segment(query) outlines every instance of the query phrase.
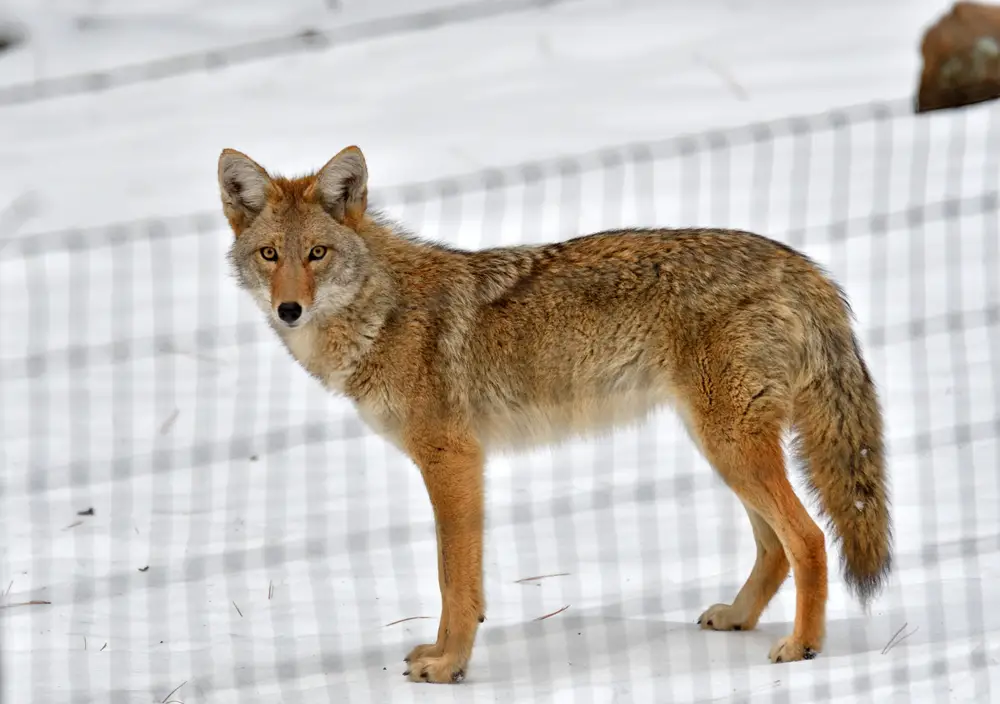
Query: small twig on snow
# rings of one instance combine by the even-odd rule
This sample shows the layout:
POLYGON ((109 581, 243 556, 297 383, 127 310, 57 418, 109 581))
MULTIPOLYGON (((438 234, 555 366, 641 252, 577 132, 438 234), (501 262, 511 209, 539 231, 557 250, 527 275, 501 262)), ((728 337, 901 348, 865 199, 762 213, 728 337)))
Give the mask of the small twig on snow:
POLYGON ((569 576, 571 573, 556 573, 552 574, 549 574, 523 578, 515 581, 515 583, 524 583, 538 581, 544 579, 563 576, 569 576))
POLYGON ((0 609, 12 608, 17 607, 23 606, 40 605, 51 605, 51 601, 35 600, 31 600, 31 601, 15 603, 12 604, 0 605, 0 609))
POLYGON ((183 687, 188 681, 184 681, 173 690, 162 700, 161 699, 161 704, 166 704, 170 697, 183 687))
POLYGON ((425 619, 429 619, 434 618, 429 616, 416 616, 412 617, 409 617, 397 620, 384 625, 385 628, 391 626, 408 621, 414 620, 425 619))
POLYGON ((539 621, 544 620, 563 612, 568 609, 570 605, 566 605, 558 610, 548 614, 535 618, 534 621, 539 621))
POLYGON ((915 627, 912 631, 901 636, 900 635, 909 623, 904 623, 902 627, 899 628, 880 653, 883 655, 887 654, 892 649, 914 634, 919 630, 919 626, 915 627))
POLYGON ((175 409, 171 415, 161 424, 160 430, 160 434, 165 435, 169 433, 177 419, 180 413, 179 409, 175 409))

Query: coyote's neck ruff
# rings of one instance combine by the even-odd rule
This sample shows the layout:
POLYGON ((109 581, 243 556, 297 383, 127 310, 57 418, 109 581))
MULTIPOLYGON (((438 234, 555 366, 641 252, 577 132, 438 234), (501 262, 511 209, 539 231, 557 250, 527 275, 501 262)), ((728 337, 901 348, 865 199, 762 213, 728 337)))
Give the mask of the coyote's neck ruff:
POLYGON ((421 470, 435 511, 443 611, 436 642, 411 651, 407 673, 413 680, 458 681, 463 675, 485 607, 482 586, 482 468, 486 451, 612 430, 667 404, 676 409, 701 451, 745 505, 758 546, 757 566, 732 605, 713 605, 699 620, 705 629, 751 629, 792 567, 799 601, 794 631, 770 651, 776 662, 809 658, 822 646, 827 583, 824 537, 795 495, 786 477, 780 434, 795 431, 800 456, 843 550, 845 579, 865 603, 875 595, 889 572, 891 537, 880 411, 875 389, 851 327, 849 311, 840 290, 812 261, 788 247, 752 233, 718 230, 631 230, 598 233, 548 245, 461 251, 418 240, 367 210, 367 170, 361 151, 351 146, 314 174, 296 179, 275 178, 243 154, 226 149, 219 160, 219 179, 224 210, 235 236, 229 257, 242 287, 251 293, 294 358, 328 388, 351 398, 368 424, 408 454, 421 470))

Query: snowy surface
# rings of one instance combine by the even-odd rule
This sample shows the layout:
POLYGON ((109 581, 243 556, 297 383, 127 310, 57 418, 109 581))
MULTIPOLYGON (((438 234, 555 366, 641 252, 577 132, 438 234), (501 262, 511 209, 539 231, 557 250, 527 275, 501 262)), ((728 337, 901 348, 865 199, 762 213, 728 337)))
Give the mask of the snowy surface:
MULTIPOLYGON (((574 0, 543 11, 517 13, 478 23, 464 23, 331 49, 141 84, 101 94, 10 106, 0 110, 0 203, 31 193, 39 200, 38 211, 23 230, 44 230, 217 208, 213 166, 222 147, 232 146, 287 172, 306 170, 347 144, 358 143, 369 157, 372 180, 381 187, 554 155, 573 154, 600 146, 652 139, 854 103, 911 96, 919 71, 917 44, 923 27, 946 6, 938 0, 855 0, 821 5, 790 0, 753 0, 742 2, 612 1, 574 0)), ((106 66, 102 53, 120 45, 129 64, 145 49, 156 59, 168 50, 148 35, 170 36, 178 53, 205 46, 207 33, 225 46, 242 37, 242 29, 258 11, 265 26, 252 33, 283 35, 311 15, 319 26, 331 21, 319 0, 286 2, 287 17, 278 22, 271 2, 203 3, 220 9, 192 11, 199 3, 162 0, 143 3, 121 1, 94 4, 116 33, 82 33, 63 54, 69 13, 84 14, 78 3, 38 3, 14 16, 41 21, 39 75, 33 74, 30 45, 0 62, 0 79, 15 83, 106 66), (217 19, 227 5, 231 19, 217 19), (224 42, 219 33, 239 35, 224 42)), ((364 8, 393 2, 343 2, 347 16, 364 8)), ((411 4, 396 0, 396 11, 411 4)))
MULTIPOLYGON (((4 702, 748 701, 989 701, 1000 696, 1000 391, 1000 253, 996 199, 1000 173, 1000 113, 994 105, 918 120, 905 115, 752 142, 736 131, 732 147, 632 161, 586 161, 577 173, 546 167, 526 181, 515 168, 496 189, 412 194, 403 184, 882 99, 907 99, 917 78, 919 31, 946 5, 920 0, 818 4, 777 0, 681 2, 569 0, 547 9, 512 13, 72 97, 0 106, 0 418, 3 554, 0 577, 4 702), (711 603, 731 600, 753 563, 753 541, 742 509, 695 451, 669 412, 613 437, 492 461, 488 471, 487 620, 465 685, 438 688, 404 682, 402 655, 435 633, 437 615, 438 599, 431 511, 417 472, 291 362, 227 274, 214 171, 219 149, 234 146, 284 173, 312 169, 349 142, 363 147, 380 201, 414 230, 464 246, 546 240, 622 224, 729 225, 759 230, 797 245, 828 267, 849 293, 886 410, 897 529, 897 565, 890 588, 867 616, 847 597, 832 559, 827 647, 817 661, 776 666, 765 660, 770 643, 791 629, 795 590, 787 583, 752 634, 702 633, 693 621, 711 603), (52 231, 137 220, 141 225, 54 235, 52 231)), ((0 10, 27 27, 30 42, 0 61, 0 85, 14 85, 318 28, 344 27, 455 2, 343 2, 335 13, 321 2, 118 2, 12 2, 0 10)))

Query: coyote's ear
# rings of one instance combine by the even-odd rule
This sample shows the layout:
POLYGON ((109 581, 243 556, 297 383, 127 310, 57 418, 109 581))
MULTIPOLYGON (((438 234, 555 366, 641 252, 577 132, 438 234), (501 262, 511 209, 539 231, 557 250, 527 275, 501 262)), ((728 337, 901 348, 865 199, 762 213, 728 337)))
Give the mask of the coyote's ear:
POLYGON ((218 169, 218 177, 224 213, 237 236, 241 234, 264 208, 271 183, 270 177, 264 169, 246 155, 231 149, 224 149, 219 158, 218 169))
POLYGON ((351 146, 344 149, 331 159, 317 174, 313 195, 334 218, 344 224, 352 227, 357 225, 364 215, 367 205, 367 170, 364 157, 359 147, 351 146))

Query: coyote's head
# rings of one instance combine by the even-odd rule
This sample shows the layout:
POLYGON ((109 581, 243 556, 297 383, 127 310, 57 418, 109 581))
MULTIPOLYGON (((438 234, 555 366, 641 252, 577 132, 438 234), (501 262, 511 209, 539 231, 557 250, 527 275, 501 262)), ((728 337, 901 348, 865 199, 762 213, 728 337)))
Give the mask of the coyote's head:
POLYGON ((356 230, 364 216, 367 205, 367 170, 362 152, 356 147, 347 147, 316 173, 295 179, 270 176, 264 168, 242 153, 229 149, 223 150, 218 163, 218 176, 224 212, 235 235, 229 257, 241 287, 248 290, 277 327, 294 327, 304 324, 317 315, 336 312, 351 302, 364 280, 369 266, 369 251, 356 230))

